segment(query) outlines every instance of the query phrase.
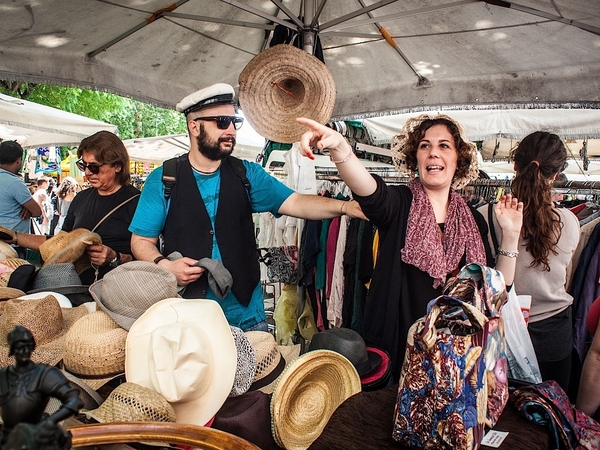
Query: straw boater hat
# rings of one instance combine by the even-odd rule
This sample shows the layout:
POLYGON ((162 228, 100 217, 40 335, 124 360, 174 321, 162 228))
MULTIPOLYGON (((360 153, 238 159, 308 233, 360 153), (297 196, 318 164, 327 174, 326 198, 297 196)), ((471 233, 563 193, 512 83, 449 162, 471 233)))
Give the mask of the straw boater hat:
POLYGON ((296 117, 306 117, 323 124, 329 120, 335 103, 336 91, 334 80, 329 70, 319 59, 300 49, 287 44, 279 44, 261 52, 248 63, 239 76, 239 102, 245 116, 254 129, 261 135, 272 141, 283 143, 296 143, 307 129, 296 122, 296 117))
POLYGON ((253 348, 256 356, 256 371, 250 391, 258 390, 267 394, 272 394, 276 380, 283 371, 287 363, 299 356, 300 350, 300 345, 288 346, 280 346, 276 345, 275 339, 271 333, 264 331, 249 331, 245 333, 253 348))
POLYGON ((96 390, 112 379, 124 374, 125 364, 125 347, 127 331, 118 326, 118 324, 103 311, 95 311, 77 321, 65 336, 63 362, 65 370, 81 379, 92 388, 96 390))
POLYGON ((328 350, 313 350, 297 358, 288 365, 277 381, 271 400, 272 431, 275 441, 286 450, 295 450, 306 449, 322 432, 334 411, 349 397, 361 391, 361 383, 358 373, 350 361, 339 353, 328 350))
POLYGON ((228 397, 232 389, 236 372, 237 360, 237 351, 229 325, 219 304, 211 300, 170 298, 161 301, 153 305, 133 323, 128 335, 125 368, 127 381, 136 383, 154 390, 165 397, 173 407, 176 413, 176 422, 203 426, 210 421, 228 397))
POLYGON ((56 235, 50 238, 40 245, 39 250, 44 263, 43 267, 54 264, 70 262, 74 264, 78 274, 90 267, 90 262, 86 252, 87 246, 102 244, 102 239, 98 234, 83 228, 79 228, 68 232, 62 230, 56 235))
POLYGON ((175 276, 167 270, 155 264, 144 261, 133 261, 121 265, 107 273, 102 279, 92 284, 89 289, 91 295, 99 307, 117 322, 122 328, 129 330, 133 324, 150 306, 163 299, 177 297, 177 281, 175 276))
POLYGON ((4 310, 0 322, 0 367, 4 367, 14 363, 14 357, 8 356, 9 350, 7 335, 16 325, 21 325, 27 328, 33 335, 36 345, 31 357, 32 362, 51 365, 55 365, 63 358, 65 335, 77 320, 87 315, 87 310, 84 305, 76 308, 61 308, 57 300, 52 296, 48 296, 41 299, 33 300, 9 300, 5 302, 4 310))

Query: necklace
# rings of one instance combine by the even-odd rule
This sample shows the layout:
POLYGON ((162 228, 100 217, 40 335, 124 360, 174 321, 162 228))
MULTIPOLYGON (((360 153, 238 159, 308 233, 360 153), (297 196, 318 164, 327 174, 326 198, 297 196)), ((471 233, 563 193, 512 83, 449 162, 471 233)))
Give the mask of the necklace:
POLYGON ((219 170, 221 164, 215 169, 212 171, 203 171, 198 169, 192 165, 190 164, 193 170, 201 174, 208 175, 214 174, 215 172, 219 170))

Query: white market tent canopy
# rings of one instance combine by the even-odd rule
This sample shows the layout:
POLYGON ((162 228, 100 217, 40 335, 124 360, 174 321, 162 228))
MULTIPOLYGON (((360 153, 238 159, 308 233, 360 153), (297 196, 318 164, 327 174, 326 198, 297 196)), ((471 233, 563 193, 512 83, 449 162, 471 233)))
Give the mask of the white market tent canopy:
POLYGON ((125 0, 117 2, 84 0, 1 0, 2 26, 0 30, 0 79, 46 83, 104 90, 169 108, 195 90, 222 81, 237 87, 240 72, 253 57, 270 45, 276 27, 304 37, 303 48, 311 52, 318 37, 322 46, 324 59, 336 83, 337 97, 333 115, 336 120, 450 105, 530 105, 537 108, 576 103, 598 106, 600 99, 600 2, 596 0, 519 0, 515 2, 499 0, 296 0, 125 0))
MULTIPOLYGON (((561 109, 515 109, 463 110, 439 109, 426 112, 430 115, 445 114, 456 120, 464 127, 467 138, 473 141, 493 140, 497 138, 520 139, 534 131, 541 130, 552 132, 564 139, 600 139, 600 109, 561 109)), ((363 124, 366 128, 374 145, 389 144, 393 135, 398 134, 408 119, 422 114, 422 112, 409 113, 364 119, 363 124)))
MULTIPOLYGON (((190 143, 189 138, 187 134, 174 135, 132 139, 126 140, 124 142, 132 161, 153 164, 161 164, 165 160, 180 155, 189 151, 190 143)), ((239 158, 254 161, 256 157, 263 150, 265 143, 265 139, 261 136, 251 127, 249 123, 245 122, 242 127, 236 134, 236 144, 233 155, 239 158)))
POLYGON ((117 127, 113 125, 36 103, 1 94, 0 95, 0 140, 15 140, 25 147, 43 147, 53 145, 59 146, 70 145, 78 145, 82 139, 104 129, 117 134, 117 127))

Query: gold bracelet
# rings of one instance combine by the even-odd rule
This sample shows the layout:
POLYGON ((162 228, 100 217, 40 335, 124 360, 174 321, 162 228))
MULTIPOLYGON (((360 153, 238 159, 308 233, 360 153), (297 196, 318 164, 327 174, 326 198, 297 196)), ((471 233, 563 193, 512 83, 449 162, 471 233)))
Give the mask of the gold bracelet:
POLYGON ((517 251, 507 251, 500 248, 498 248, 498 254, 504 256, 511 258, 517 258, 519 254, 519 252, 517 251))
POLYGON ((330 161, 335 164, 339 164, 347 162, 352 156, 353 154, 353 152, 351 148, 348 156, 341 160, 337 161, 333 160, 333 159, 330 155, 330 161))

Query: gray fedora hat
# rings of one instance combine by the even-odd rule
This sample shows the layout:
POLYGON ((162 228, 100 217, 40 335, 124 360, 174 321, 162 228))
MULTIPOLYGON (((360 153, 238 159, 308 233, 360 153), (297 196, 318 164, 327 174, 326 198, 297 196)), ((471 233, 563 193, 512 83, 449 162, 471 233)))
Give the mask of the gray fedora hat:
POLYGON ((49 265, 41 268, 35 276, 32 287, 33 289, 27 292, 27 294, 34 294, 39 292, 48 291, 56 292, 68 296, 71 294, 87 294, 89 286, 83 285, 79 276, 76 271, 73 263, 57 263, 59 264, 49 265))
POLYGON ((92 284, 89 288, 90 293, 97 305, 118 323, 124 330, 129 330, 135 321, 151 306, 161 300, 178 297, 176 277, 169 271, 153 263, 144 261, 133 261, 121 265, 107 273, 102 279, 92 284))
POLYGON ((315 334, 312 339, 309 346, 309 351, 320 349, 331 350, 341 354, 347 358, 354 366, 360 376, 364 376, 376 369, 381 362, 381 357, 377 352, 368 351, 364 340, 357 331, 347 328, 333 328, 315 334))

